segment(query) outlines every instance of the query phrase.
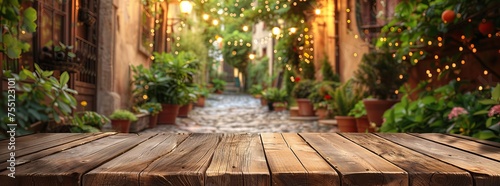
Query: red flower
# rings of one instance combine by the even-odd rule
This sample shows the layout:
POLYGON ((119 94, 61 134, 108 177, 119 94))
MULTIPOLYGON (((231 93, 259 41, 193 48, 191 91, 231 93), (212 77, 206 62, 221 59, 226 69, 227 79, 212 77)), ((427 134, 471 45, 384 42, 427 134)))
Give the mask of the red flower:
POLYGON ((295 82, 297 83, 302 79, 300 77, 295 77, 295 82))
POLYGON ((326 100, 330 100, 332 97, 328 94, 324 96, 325 101, 326 100))

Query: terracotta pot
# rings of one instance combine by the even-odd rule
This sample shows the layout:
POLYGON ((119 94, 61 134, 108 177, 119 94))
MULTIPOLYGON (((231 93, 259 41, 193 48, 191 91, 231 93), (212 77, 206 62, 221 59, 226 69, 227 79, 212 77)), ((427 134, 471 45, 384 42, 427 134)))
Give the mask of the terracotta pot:
POLYGON ((383 116, 384 112, 390 108, 400 100, 388 100, 368 99, 364 99, 363 102, 365 106, 367 112, 368 120, 372 123, 376 123, 377 127, 381 126, 383 122, 383 116))
POLYGON ((149 128, 155 128, 158 122, 158 115, 160 114, 156 114, 154 115, 150 115, 149 128))
POLYGON ((260 98, 261 106, 267 106, 267 100, 265 98, 262 97, 260 98))
POLYGON ((174 104, 162 104, 162 106, 163 110, 158 114, 158 124, 175 124, 176 118, 178 114, 179 108, 181 106, 174 104))
POLYGON ((364 117, 356 118, 357 131, 361 133, 370 132, 374 132, 374 129, 372 128, 370 128, 370 124, 367 116, 362 116, 364 117))
POLYGON ((215 93, 218 94, 222 94, 224 92, 221 90, 216 90, 215 93))
POLYGON ((112 127, 115 131, 123 133, 128 133, 129 131, 130 126, 131 122, 130 120, 111 120, 112 124, 112 127))
POLYGON ((290 112, 290 117, 298 117, 299 116, 298 113, 298 107, 290 107, 289 114, 290 112))
POLYGON ((274 104, 273 102, 274 111, 278 112, 286 110, 286 104, 282 102, 275 102, 274 104))
POLYGON ((313 116, 315 115, 313 105, 310 101, 311 100, 305 99, 297 99, 298 109, 299 107, 298 113, 299 111, 299 116, 313 116))
POLYGON ((325 108, 319 108, 316 110, 316 114, 320 120, 322 119, 326 119, 328 117, 329 111, 325 108))
POLYGON ((192 109, 192 103, 191 103, 184 105, 179 108, 178 115, 176 116, 180 117, 187 118, 189 113, 192 109))
POLYGON ((356 120, 354 117, 346 116, 335 116, 335 118, 337 121, 338 128, 340 132, 357 132, 356 120))
POLYGON ((199 96, 197 101, 196 106, 200 107, 204 107, 205 106, 205 102, 206 98, 203 96, 199 96))

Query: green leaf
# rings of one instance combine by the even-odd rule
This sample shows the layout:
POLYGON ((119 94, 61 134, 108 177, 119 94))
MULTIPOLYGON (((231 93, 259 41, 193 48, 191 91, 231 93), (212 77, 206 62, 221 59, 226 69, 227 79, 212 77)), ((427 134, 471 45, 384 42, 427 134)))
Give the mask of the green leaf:
POLYGON ((486 127, 490 127, 492 124, 493 117, 491 117, 487 119, 486 123, 486 127))
POLYGON ((493 90, 492 93, 492 99, 496 101, 500 101, 500 84, 499 82, 493 90))
POLYGON ((488 114, 488 111, 486 110, 482 110, 478 111, 472 114, 475 115, 481 115, 488 114))
POLYGON ((484 131, 480 131, 477 136, 480 139, 484 140, 488 140, 488 139, 496 137, 495 133, 491 132, 493 131, 487 130, 482 130, 484 131))
POLYGON ((37 20, 37 12, 34 8, 30 7, 28 7, 28 8, 24 10, 23 15, 25 19, 23 20, 28 21, 35 22, 33 21, 37 20))
POLYGON ((69 57, 73 58, 76 57, 75 53, 71 52, 68 52, 67 56, 68 54, 68 58, 69 57))
POLYGON ((484 99, 486 100, 482 100, 478 101, 480 104, 487 105, 494 105, 498 103, 494 100, 488 99, 484 99))
POLYGON ((60 83, 61 87, 67 84, 69 80, 69 74, 67 72, 63 72, 60 77, 60 83))

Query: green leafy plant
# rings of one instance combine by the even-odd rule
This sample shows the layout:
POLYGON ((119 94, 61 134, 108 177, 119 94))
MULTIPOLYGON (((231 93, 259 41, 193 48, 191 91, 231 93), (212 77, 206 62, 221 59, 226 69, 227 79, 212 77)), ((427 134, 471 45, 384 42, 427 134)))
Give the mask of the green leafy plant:
POLYGON ((264 98, 269 101, 272 102, 286 102, 288 98, 288 95, 285 89, 280 89, 273 87, 266 89, 264 94, 264 98))
POLYGON ((112 120, 122 120, 137 121, 138 118, 131 112, 130 111, 121 109, 118 109, 116 110, 108 117, 112 120))
POLYGON ((327 105, 326 103, 327 101, 332 99, 330 93, 334 91, 339 85, 339 83, 334 81, 330 81, 324 80, 325 81, 320 81, 315 84, 308 98, 314 106, 316 108, 323 107, 327 105))
POLYGON ((150 114, 155 115, 159 113, 162 109, 162 107, 160 103, 152 102, 148 102, 146 103, 141 105, 141 108, 148 111, 150 114))
POLYGON ((365 86, 368 90, 369 94, 375 98, 380 99, 387 99, 389 98, 394 99, 398 96, 395 93, 406 80, 405 76, 407 67, 406 68, 406 64, 398 62, 388 51, 371 51, 371 52, 364 54, 361 63, 359 64, 359 68, 355 73, 355 82, 365 86))
POLYGON ((254 84, 256 85, 251 85, 253 86, 249 89, 249 93, 253 95, 258 95, 262 94, 263 88, 260 84, 254 84))
POLYGON ((354 107, 358 101, 362 99, 362 91, 357 90, 360 89, 354 85, 351 79, 333 91, 332 95, 333 97, 332 101, 330 101, 331 106, 335 115, 340 116, 347 116, 349 113, 354 107))
MULTIPOLYGON (((35 63, 35 71, 31 71, 27 69, 23 69, 19 74, 10 73, 4 74, 8 77, 11 76, 15 78, 16 82, 20 82, 16 86, 16 91, 22 94, 17 95, 16 110, 16 114, 15 118, 20 127, 17 131, 21 134, 26 134, 31 133, 30 126, 38 121, 43 122, 54 121, 57 123, 61 123, 63 118, 70 116, 71 112, 75 109, 77 104, 76 99, 72 96, 78 92, 69 88, 67 83, 69 82, 70 77, 67 72, 63 72, 58 79, 53 76, 53 71, 44 71, 35 63)), ((6 118, 7 114, 2 110, 0 110, 0 118, 6 118)), ((2 123, 1 127, 7 130, 7 126, 2 123)))
POLYGON ((224 91, 225 87, 227 83, 223 80, 219 79, 212 79, 212 81, 211 81, 213 85, 214 91, 224 91))
MULTIPOLYGON (((298 81, 294 87, 293 91, 292 92, 293 96, 300 99, 303 98, 308 98, 309 96, 312 92, 314 88, 314 81, 312 80, 307 79, 303 80, 298 79, 298 81)), ((297 78, 296 79, 297 81, 297 78)))
POLYGON ((100 128, 107 123, 111 121, 105 116, 92 111, 84 111, 86 112, 82 112, 75 114, 75 115, 71 120, 72 125, 70 131, 76 133, 96 132, 100 132, 100 128))
MULTIPOLYGON (((460 84, 454 81, 447 85, 431 90, 422 91, 421 88, 425 87, 427 83, 423 83, 415 89, 410 91, 403 89, 400 90, 404 95, 400 103, 396 104, 384 114, 385 121, 381 128, 381 132, 426 132, 449 133, 459 134, 471 136, 482 139, 495 140, 500 140, 499 135, 500 131, 498 123, 500 121, 497 115, 488 113, 493 110, 492 104, 495 97, 492 96, 493 99, 484 99, 491 93, 488 91, 476 91, 464 93, 460 93, 460 84), (417 99, 411 99, 409 95, 416 91, 421 91, 417 99)), ((494 95, 495 90, 490 94, 494 95)))
POLYGON ((0 2, 2 9, 0 12, 0 22, 2 26, 2 33, 0 39, 0 51, 7 55, 8 58, 15 59, 20 58, 22 52, 27 52, 30 48, 30 44, 19 39, 19 35, 23 32, 31 33, 35 32, 37 27, 36 23, 37 17, 37 13, 35 9, 31 7, 22 8, 21 3, 23 1, 13 0, 0 2))
POLYGON ((366 110, 364 104, 362 100, 358 101, 355 105, 354 108, 353 108, 349 111, 348 116, 352 116, 356 118, 359 118, 367 115, 366 110))
POLYGON ((328 56, 325 55, 325 57, 322 61, 321 71, 323 78, 324 81, 327 81, 340 82, 340 78, 338 74, 334 73, 331 65, 328 60, 328 56))

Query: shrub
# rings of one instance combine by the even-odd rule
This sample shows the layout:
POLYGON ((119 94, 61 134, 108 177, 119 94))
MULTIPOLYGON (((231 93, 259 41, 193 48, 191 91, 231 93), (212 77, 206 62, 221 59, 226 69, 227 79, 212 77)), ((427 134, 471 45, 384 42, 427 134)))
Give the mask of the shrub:
POLYGON ((131 112, 127 110, 117 109, 109 116, 110 119, 115 120, 122 120, 137 121, 137 117, 131 112))

